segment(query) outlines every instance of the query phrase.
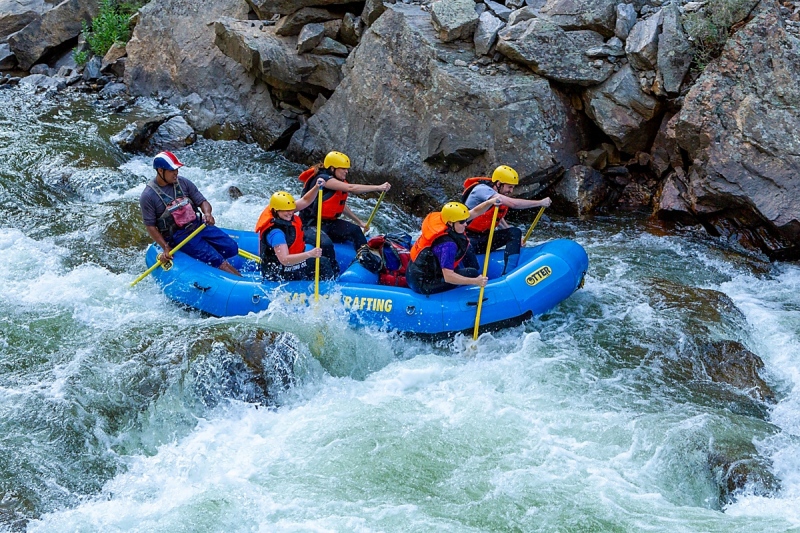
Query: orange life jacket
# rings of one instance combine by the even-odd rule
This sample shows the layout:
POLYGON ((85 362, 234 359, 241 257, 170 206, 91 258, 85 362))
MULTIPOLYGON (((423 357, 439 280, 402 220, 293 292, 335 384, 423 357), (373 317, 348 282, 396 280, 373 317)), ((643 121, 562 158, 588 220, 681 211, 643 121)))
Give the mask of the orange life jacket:
POLYGON ((439 211, 429 214, 424 220, 422 226, 422 233, 412 247, 410 253, 412 261, 423 277, 431 279, 438 279, 442 277, 441 266, 432 251, 432 247, 443 242, 451 241, 455 243, 457 247, 455 267, 461 262, 466 254, 469 246, 469 241, 466 235, 456 233, 453 229, 449 228, 442 218, 439 211))
MULTIPOLYGON (((477 233, 484 233, 489 231, 493 217, 494 209, 492 208, 481 215, 471 220, 467 226, 467 230, 477 233)), ((466 203, 469 196, 477 185, 482 183, 486 185, 492 186, 491 178, 487 177, 473 177, 465 180, 464 185, 465 189, 462 195, 462 203, 466 203)), ((508 212, 508 206, 502 205, 498 208, 498 212, 496 224, 500 222, 508 212)))
MULTIPOLYGON (((322 216, 322 220, 335 220, 342 214, 348 197, 348 193, 341 191, 335 191, 328 189, 323 189, 322 216)), ((313 188, 315 182, 314 178, 318 176, 322 177, 327 180, 333 177, 326 173, 322 173, 316 167, 312 167, 300 174, 299 178, 304 184, 302 192, 303 195, 313 188)), ((304 225, 308 225, 316 222, 317 208, 316 198, 311 204, 300 212, 304 225)), ((339 180, 346 184, 346 180, 339 180)))
POLYGON ((302 228, 302 222, 298 216, 293 215, 291 222, 273 216, 273 211, 269 206, 262 211, 254 229, 259 235, 260 253, 262 260, 272 262, 277 261, 274 251, 266 242, 266 238, 270 231, 275 228, 280 230, 284 233, 290 254, 302 253, 305 249, 304 236, 302 228))

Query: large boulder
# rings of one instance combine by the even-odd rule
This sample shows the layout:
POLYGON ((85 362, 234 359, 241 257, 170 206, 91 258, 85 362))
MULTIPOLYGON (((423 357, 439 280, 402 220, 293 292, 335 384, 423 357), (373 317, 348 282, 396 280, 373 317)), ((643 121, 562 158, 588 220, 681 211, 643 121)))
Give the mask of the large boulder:
MULTIPOLYGON (((275 88, 315 95, 323 90, 332 91, 338 86, 343 77, 342 68, 346 59, 333 55, 320 55, 313 53, 297 54, 298 36, 277 36, 271 27, 260 28, 245 20, 220 19, 215 25, 217 47, 225 54, 240 63, 248 72, 275 88)), ((320 34, 315 46, 324 40, 324 34, 320 34)))
POLYGON ((43 0, 0 0, 0 43, 4 43, 11 34, 23 28, 31 22, 41 17, 41 15, 53 7, 52 3, 48 3, 43 0))
POLYGON ((657 61, 659 37, 663 18, 663 11, 659 10, 654 14, 645 19, 639 21, 633 26, 627 39, 625 48, 627 56, 632 67, 638 70, 654 70, 657 61))
MULTIPOLYGON (((349 4, 353 0, 247 0, 250 6, 259 18, 265 20, 270 18, 274 14, 288 15, 302 8, 307 7, 332 6, 349 4)), ((246 16, 241 18, 247 18, 246 16)))
POLYGON ((8 42, 12 51, 16 56, 20 69, 28 70, 49 51, 78 36, 82 29, 82 23, 91 21, 99 12, 99 3, 95 0, 65 0, 39 18, 35 18, 23 28, 9 37, 8 42))
POLYGON ((638 78, 630 66, 626 65, 601 85, 587 89, 583 95, 586 113, 615 144, 619 150, 631 154, 644 150, 648 147, 659 125, 657 121, 660 105, 658 100, 642 91, 638 78))
POLYGON ((662 9, 663 13, 662 30, 658 41, 657 64, 666 92, 675 94, 679 92, 684 78, 688 72, 693 56, 693 48, 682 25, 680 13, 676 4, 670 3, 662 9))
POLYGON ((432 23, 442 41, 448 42, 460 39, 471 40, 478 23, 479 18, 475 8, 475 2, 471 0, 437 0, 431 4, 430 9, 432 23))
POLYGON ((518 17, 510 20, 509 25, 498 32, 497 51, 509 58, 528 66, 536 73, 553 80, 563 83, 584 86, 596 85, 607 79, 613 72, 613 64, 602 60, 592 60, 585 54, 586 50, 603 45, 603 37, 599 33, 587 30, 573 31, 566 31, 552 22, 539 18, 531 18, 521 21, 518 17))
POLYGON ((401 185, 402 200, 419 213, 425 201, 457 197, 464 177, 484 174, 500 163, 512 165, 524 177, 551 169, 572 166, 579 141, 567 101, 554 91, 547 80, 536 75, 509 69, 488 77, 455 63, 464 64, 476 56, 456 46, 442 43, 431 25, 429 15, 419 6, 397 4, 390 7, 364 35, 360 45, 351 54, 352 68, 330 99, 292 138, 288 151, 289 157, 310 162, 318 161, 332 148, 347 153, 353 162, 352 176, 374 182, 389 180, 401 185))
POLYGON ((711 232, 739 240, 743 244, 760 248, 774 258, 799 258, 800 253, 800 181, 797 177, 800 173, 800 102, 800 40, 787 34, 777 4, 766 3, 749 23, 734 34, 725 47, 720 58, 709 66, 688 93, 674 126, 676 141, 687 154, 692 166, 687 170, 683 185, 687 192, 685 199, 711 232))
POLYGON ((489 10, 480 15, 478 26, 475 32, 473 41, 475 48, 476 55, 487 55, 496 41, 498 32, 505 24, 502 20, 494 15, 489 10))
POLYGON ((307 7, 301 9, 294 13, 280 19, 275 28, 275 35, 286 36, 298 35, 306 24, 317 23, 322 23, 330 20, 341 19, 343 15, 335 13, 325 9, 307 7))
POLYGON ((539 11, 541 15, 566 30, 590 30, 600 33, 606 37, 614 36, 615 22, 615 11, 618 0, 549 0, 539 11))
POLYGON ((125 70, 125 81, 133 95, 158 95, 183 108, 187 119, 194 129, 213 137, 219 136, 218 131, 226 131, 226 137, 252 139, 267 147, 271 146, 296 124, 282 116, 273 106, 267 85, 246 71, 244 67, 222 53, 215 45, 215 32, 212 22, 224 16, 247 18, 249 8, 246 0, 222 0, 200 3, 190 0, 153 0, 140 10, 140 19, 127 46, 128 59, 125 70))

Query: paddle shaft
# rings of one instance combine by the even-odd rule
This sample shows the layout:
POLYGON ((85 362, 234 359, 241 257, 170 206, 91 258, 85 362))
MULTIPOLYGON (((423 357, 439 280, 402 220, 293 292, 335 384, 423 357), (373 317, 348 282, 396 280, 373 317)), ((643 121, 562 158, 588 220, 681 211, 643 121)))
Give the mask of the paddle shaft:
POLYGON ((257 263, 261 263, 261 258, 258 256, 254 254, 248 252, 241 249, 238 250, 238 255, 239 255, 249 260, 255 261, 257 263))
POLYGON ((373 219, 376 214, 379 207, 385 196, 386 191, 382 191, 364 227, 363 231, 366 233, 368 230, 373 219))
MULTIPOLYGON (((316 248, 320 248, 321 244, 321 233, 322 211, 323 191, 320 186, 318 193, 318 198, 316 235, 316 248)), ((320 266, 320 257, 315 258, 315 276, 314 287, 315 293, 314 295, 315 301, 319 301, 319 288, 320 266)))
MULTIPOLYGON (((499 206, 495 206, 489 233, 486 252, 484 262, 482 276, 487 276, 492 242, 499 209, 499 206)), ((482 304, 485 287, 481 286, 478 299, 476 316, 473 334, 473 340, 477 340, 479 331, 480 321, 480 317, 482 309, 482 304)))
POLYGON ((542 206, 539 210, 537 214, 530 227, 526 233, 522 243, 524 245, 530 237, 534 229, 538 223, 546 207, 542 206))
MULTIPOLYGON (((207 224, 202 224, 182 241, 172 249, 170 253, 173 253, 178 251, 187 243, 205 228, 207 224)), ((163 261, 159 259, 156 263, 147 270, 133 281, 130 285, 131 288, 150 274, 157 268, 163 264, 163 261)))

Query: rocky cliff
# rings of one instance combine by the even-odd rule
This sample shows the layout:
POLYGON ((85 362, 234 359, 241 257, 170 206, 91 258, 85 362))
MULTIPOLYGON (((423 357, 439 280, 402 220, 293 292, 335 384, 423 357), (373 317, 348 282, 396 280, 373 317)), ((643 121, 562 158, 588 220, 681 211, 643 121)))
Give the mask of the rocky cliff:
MULTIPOLYGON (((346 151, 354 162, 352 177, 369 182, 393 181, 398 200, 419 212, 458 194, 463 177, 488 173, 496 164, 509 164, 521 171, 524 194, 552 193, 561 199, 560 206, 582 215, 617 209, 648 211, 656 218, 703 227, 710 233, 782 259, 799 259, 800 205, 796 172, 800 165, 798 68, 800 3, 769 0, 505 0, 420 0, 351 2, 344 0, 216 0, 200 4, 186 0, 151 0, 140 12, 128 49, 96 66, 123 78, 131 94, 159 96, 181 107, 190 126, 207 137, 252 140, 302 162, 317 162, 330 149, 346 151)), ((52 75, 59 49, 78 37, 75 22, 92 17, 93 0, 68 0, 55 4, 31 0, 0 0, 0 68, 21 68, 52 75)), ((39 79, 37 83, 60 88, 64 83, 39 79)))

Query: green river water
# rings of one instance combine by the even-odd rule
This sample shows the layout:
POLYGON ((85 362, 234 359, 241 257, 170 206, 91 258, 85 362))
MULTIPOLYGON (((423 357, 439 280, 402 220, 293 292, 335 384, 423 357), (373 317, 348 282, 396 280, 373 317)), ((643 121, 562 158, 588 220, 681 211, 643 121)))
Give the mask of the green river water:
MULTIPOLYGON (((123 154, 108 139, 155 104, 145 102, 126 114, 112 114, 89 100, 61 95, 46 97, 15 88, 0 91, 0 457, 0 531, 71 532, 240 532, 725 531, 800 531, 800 269, 797 264, 768 262, 685 232, 665 234, 638 217, 545 218, 534 235, 538 240, 566 236, 585 246, 591 260, 585 287, 551 312, 510 329, 482 337, 475 352, 463 336, 435 343, 375 330, 353 330, 335 310, 289 312, 276 308, 257 316, 215 319, 183 309, 166 299, 151 279, 130 290, 128 285, 144 268, 144 251, 149 242, 139 217, 138 196, 152 172, 149 157, 123 154), (219 354, 195 350, 195 340, 250 333, 257 328, 293 333, 298 340, 298 382, 269 408, 235 398, 210 402, 198 392, 198 379, 219 372, 219 354), (697 362, 706 345, 723 340, 737 341, 764 360, 762 376, 775 392, 777 404, 762 404, 736 388, 709 382, 697 362), (732 495, 720 495, 721 472, 711 459, 722 455, 759 462, 774 484, 750 483, 732 495)), ((250 230, 274 189, 298 190, 298 166, 252 145, 202 140, 177 154, 187 165, 184 173, 210 198, 219 226, 250 230), (245 193, 233 201, 227 191, 231 185, 245 193)), ((414 231, 420 222, 389 203, 383 205, 374 225, 381 231, 414 231)), ((352 208, 366 217, 375 200, 353 198, 352 208)))

